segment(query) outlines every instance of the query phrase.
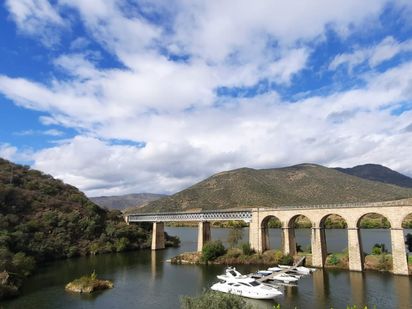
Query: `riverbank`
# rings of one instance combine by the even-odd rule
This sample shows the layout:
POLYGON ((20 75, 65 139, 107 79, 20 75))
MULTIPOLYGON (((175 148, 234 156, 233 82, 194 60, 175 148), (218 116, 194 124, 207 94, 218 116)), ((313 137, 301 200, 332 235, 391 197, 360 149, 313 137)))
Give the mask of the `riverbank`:
MULTIPOLYGON (((261 254, 257 253, 249 254, 244 254, 241 249, 233 248, 228 250, 225 254, 216 258, 216 259, 207 261, 202 258, 202 252, 186 252, 178 255, 167 261, 173 264, 190 264, 194 265, 199 264, 230 265, 257 265, 272 266, 281 264, 282 265, 291 265, 300 259, 305 256, 303 264, 308 267, 313 267, 312 262, 312 255, 309 253, 303 253, 301 252, 295 256, 285 255, 279 250, 268 250, 261 254)), ((391 272, 392 268, 392 255, 386 253, 377 255, 370 254, 365 256, 364 266, 365 270, 373 270, 385 272, 391 272)), ((347 253, 332 253, 327 256, 325 263, 325 268, 332 269, 336 269, 349 270, 349 258, 347 253)), ((412 257, 408 259, 408 265, 410 273, 412 273, 412 257)))

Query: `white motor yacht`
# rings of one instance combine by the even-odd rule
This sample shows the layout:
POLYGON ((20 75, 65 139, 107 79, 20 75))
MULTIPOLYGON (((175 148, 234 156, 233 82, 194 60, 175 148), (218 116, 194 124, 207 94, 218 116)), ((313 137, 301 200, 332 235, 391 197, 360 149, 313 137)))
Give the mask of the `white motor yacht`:
POLYGON ((211 288, 212 290, 238 295, 245 297, 256 299, 270 299, 283 294, 279 290, 274 287, 269 286, 256 281, 255 279, 248 277, 244 278, 228 279, 225 281, 219 282, 214 284, 211 288))
POLYGON ((249 277, 247 276, 242 274, 235 269, 237 268, 231 267, 227 267, 225 270, 225 274, 223 275, 218 275, 217 278, 224 281, 232 279, 244 279, 249 277))

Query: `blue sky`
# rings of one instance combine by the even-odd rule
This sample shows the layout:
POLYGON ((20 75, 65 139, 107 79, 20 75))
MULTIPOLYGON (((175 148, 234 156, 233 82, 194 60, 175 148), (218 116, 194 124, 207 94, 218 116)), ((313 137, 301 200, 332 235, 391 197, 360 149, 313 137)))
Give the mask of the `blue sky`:
POLYGON ((306 162, 345 167, 368 163, 380 163, 412 177, 412 17, 412 2, 405 0, 325 1, 255 1, 220 1, 78 0, 6 0, 0 7, 0 156, 41 170, 76 186, 91 196, 144 192, 173 193, 216 172, 246 166, 254 168, 278 167, 306 162))

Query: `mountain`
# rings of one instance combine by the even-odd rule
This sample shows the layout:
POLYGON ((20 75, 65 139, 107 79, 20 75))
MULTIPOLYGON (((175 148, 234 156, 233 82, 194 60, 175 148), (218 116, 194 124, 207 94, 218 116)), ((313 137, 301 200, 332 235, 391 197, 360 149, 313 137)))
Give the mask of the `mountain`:
POLYGON ((30 274, 35 268, 36 263, 58 259, 84 255, 115 252, 149 247, 150 232, 139 225, 127 225, 118 211, 111 212, 101 208, 93 203, 81 192, 76 188, 41 172, 28 167, 14 164, 6 160, 0 159, 0 299, 16 296, 24 278, 30 274))
POLYGON ((166 196, 161 194, 141 193, 136 194, 131 194, 116 196, 108 196, 94 197, 90 198, 91 201, 100 206, 105 208, 112 209, 123 210, 129 207, 134 207, 134 206, 138 207, 143 205, 148 202, 156 200, 166 196))
POLYGON ((355 176, 365 179, 396 185, 401 187, 412 188, 412 178, 406 176, 387 167, 381 165, 375 164, 367 164, 363 165, 359 165, 351 168, 334 168, 337 170, 344 173, 355 176))
POLYGON ((245 168, 218 173, 174 195, 151 202, 139 210, 145 212, 180 211, 186 211, 264 207, 273 207, 279 205, 292 205, 361 202, 393 200, 412 197, 412 189, 403 188, 396 186, 367 180, 346 174, 333 169, 314 164, 302 164, 289 167, 260 170, 245 168))

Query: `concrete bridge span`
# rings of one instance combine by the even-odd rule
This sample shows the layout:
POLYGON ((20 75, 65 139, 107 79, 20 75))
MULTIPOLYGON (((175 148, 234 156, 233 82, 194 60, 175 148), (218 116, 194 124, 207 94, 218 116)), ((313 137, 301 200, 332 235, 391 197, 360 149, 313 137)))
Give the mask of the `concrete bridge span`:
POLYGON ((130 223, 137 222, 153 222, 152 250, 164 248, 164 238, 163 234, 164 228, 164 222, 183 221, 194 221, 199 222, 198 239, 198 251, 202 249, 204 243, 210 240, 210 221, 242 220, 250 223, 249 234, 249 241, 252 248, 261 253, 268 249, 268 223, 269 219, 275 217, 281 222, 282 236, 282 249, 284 253, 296 254, 296 247, 294 221, 299 216, 306 216, 311 222, 311 234, 312 264, 316 267, 324 267, 327 253, 325 230, 325 220, 331 215, 338 215, 346 221, 347 227, 348 239, 349 269, 355 271, 363 271, 363 257, 359 226, 360 221, 365 215, 373 213, 379 214, 386 218, 390 224, 391 245, 393 261, 393 274, 408 275, 408 269, 405 242, 402 224, 407 215, 412 214, 412 199, 405 199, 386 202, 319 205, 287 206, 280 206, 272 208, 253 208, 240 211, 218 211, 182 213, 134 214, 126 216, 126 221, 130 223))

